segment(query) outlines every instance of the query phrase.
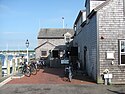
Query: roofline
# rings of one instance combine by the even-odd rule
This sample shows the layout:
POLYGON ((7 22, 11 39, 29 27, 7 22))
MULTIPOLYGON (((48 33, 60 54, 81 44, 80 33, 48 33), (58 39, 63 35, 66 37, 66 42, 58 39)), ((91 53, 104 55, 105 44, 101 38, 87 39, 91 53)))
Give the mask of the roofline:
POLYGON ((86 8, 87 0, 85 2, 85 6, 86 8))
POLYGON ((81 16, 83 12, 86 12, 86 10, 80 10, 76 19, 74 24, 76 24, 81 16))
POLYGON ((48 29, 52 30, 57 29, 55 30, 62 29, 70 29, 68 30, 72 29, 71 30, 74 28, 40 28, 40 32, 42 30, 48 29))
POLYGON ((47 41, 42 44, 38 46, 33 50, 35 50, 40 47, 47 43, 52 44, 50 45, 56 46, 48 41, 47 41))
POLYGON ((61 36, 57 37, 53 37, 49 36, 51 37, 48 36, 46 37, 37 37, 37 39, 63 39, 65 38, 61 36))
POLYGON ((91 13, 86 17, 90 18, 98 11, 108 4, 111 0, 107 0, 92 10, 91 13))
MULTIPOLYGON (((105 0, 89 0, 92 1, 107 1, 105 0)), ((86 8, 87 0, 85 2, 85 6, 86 8)))
POLYGON ((111 0, 107 0, 95 8, 93 9, 96 11, 100 10, 101 9, 108 4, 111 0))

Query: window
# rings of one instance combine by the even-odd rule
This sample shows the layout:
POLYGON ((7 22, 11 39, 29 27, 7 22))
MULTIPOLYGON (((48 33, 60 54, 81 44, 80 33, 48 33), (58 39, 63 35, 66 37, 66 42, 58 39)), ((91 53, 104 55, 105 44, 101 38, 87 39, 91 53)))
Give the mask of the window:
POLYGON ((70 36, 66 36, 66 42, 70 42, 70 36))
POLYGON ((120 42, 120 65, 125 65, 125 40, 120 40, 119 44, 120 42))
POLYGON ((41 55, 43 56, 47 56, 47 51, 41 51, 41 55))
POLYGON ((68 33, 64 34, 65 43, 69 43, 71 39, 71 34, 67 32, 68 33))

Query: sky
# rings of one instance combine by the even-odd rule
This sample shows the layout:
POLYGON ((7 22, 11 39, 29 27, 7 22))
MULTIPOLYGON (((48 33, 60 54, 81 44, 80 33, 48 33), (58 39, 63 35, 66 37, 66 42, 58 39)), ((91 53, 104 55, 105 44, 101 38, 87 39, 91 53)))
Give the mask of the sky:
POLYGON ((26 45, 25 45, 27 38, 29 41, 29 49, 33 49, 37 47, 37 39, 38 33, 40 28, 63 28, 63 24, 62 17, 64 17, 64 24, 65 28, 73 28, 73 24, 76 19, 76 18, 78 15, 79 11, 85 9, 85 0, 0 0, 0 50, 24 50, 26 49, 26 45))

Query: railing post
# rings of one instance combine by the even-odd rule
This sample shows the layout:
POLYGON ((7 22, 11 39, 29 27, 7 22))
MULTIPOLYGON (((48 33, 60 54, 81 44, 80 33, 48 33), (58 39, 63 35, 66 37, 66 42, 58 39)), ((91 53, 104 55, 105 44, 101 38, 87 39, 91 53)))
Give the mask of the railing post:
POLYGON ((6 60, 7 64, 7 75, 10 75, 10 64, 9 60, 6 60))
POLYGON ((12 70, 13 76, 16 72, 16 68, 15 63, 15 59, 13 59, 12 62, 12 66, 13 72, 12 70))

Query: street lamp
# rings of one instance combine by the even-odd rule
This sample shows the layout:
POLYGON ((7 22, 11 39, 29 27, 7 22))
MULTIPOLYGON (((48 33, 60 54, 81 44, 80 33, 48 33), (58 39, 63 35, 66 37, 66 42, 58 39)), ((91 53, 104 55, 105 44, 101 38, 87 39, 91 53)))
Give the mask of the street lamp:
POLYGON ((27 64, 28 62, 28 52, 29 42, 27 38, 25 45, 26 43, 27 51, 27 64))

